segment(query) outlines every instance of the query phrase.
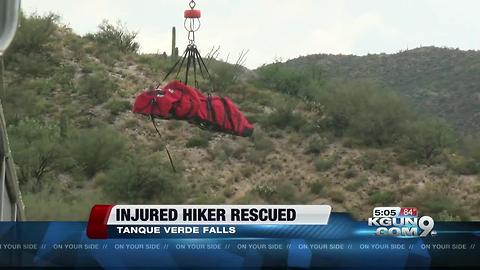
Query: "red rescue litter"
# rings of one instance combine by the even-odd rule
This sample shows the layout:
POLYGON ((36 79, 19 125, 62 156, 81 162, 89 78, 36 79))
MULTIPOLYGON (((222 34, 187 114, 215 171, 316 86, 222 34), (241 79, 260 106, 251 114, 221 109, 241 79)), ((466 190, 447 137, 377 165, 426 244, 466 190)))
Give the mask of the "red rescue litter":
POLYGON ((206 96, 197 89, 187 85, 179 81, 172 81, 160 89, 146 90, 137 96, 132 111, 136 113, 164 119, 173 119, 186 120, 193 124, 236 135, 246 137, 251 136, 254 128, 248 121, 244 115, 232 101, 228 97, 212 96, 210 95, 206 96))

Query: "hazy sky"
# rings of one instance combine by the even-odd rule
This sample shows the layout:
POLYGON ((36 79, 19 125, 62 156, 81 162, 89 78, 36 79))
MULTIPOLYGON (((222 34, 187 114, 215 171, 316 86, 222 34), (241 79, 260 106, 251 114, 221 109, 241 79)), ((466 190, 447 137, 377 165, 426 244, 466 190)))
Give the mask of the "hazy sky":
MULTIPOLYGON (((197 8, 202 10, 202 26, 196 37, 199 48, 205 53, 215 46, 221 45, 220 58, 226 58, 230 53, 230 62, 234 61, 242 49, 250 49, 246 65, 252 68, 277 58, 285 60, 302 55, 318 53, 351 54, 361 55, 384 52, 390 53, 409 48, 431 45, 453 47, 464 49, 480 49, 480 0, 404 0, 400 1, 378 0, 204 0, 197 0, 197 8)), ((35 12, 42 14, 52 11, 60 15, 63 22, 80 34, 94 32, 104 18, 113 22, 120 20, 126 24, 129 29, 139 32, 138 39, 142 52, 170 51, 171 38, 170 33, 172 25, 177 27, 177 43, 181 52, 186 44, 186 32, 183 28, 183 12, 188 6, 189 0, 22 0, 23 9, 28 13, 35 12)))

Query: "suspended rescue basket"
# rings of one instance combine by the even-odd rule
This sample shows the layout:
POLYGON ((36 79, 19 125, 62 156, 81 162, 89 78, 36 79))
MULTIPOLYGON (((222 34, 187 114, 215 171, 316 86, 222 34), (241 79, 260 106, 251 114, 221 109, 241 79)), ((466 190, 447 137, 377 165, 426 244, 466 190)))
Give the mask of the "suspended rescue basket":
MULTIPOLYGON (((164 77, 163 82, 176 71, 175 78, 178 78, 183 67, 185 65, 184 81, 173 80, 162 87, 160 83, 154 88, 145 90, 137 96, 132 111, 136 113, 149 116, 158 135, 161 136, 160 132, 155 122, 155 118, 168 119, 185 120, 202 128, 207 128, 210 130, 228 133, 239 136, 251 136, 254 128, 234 103, 227 97, 214 96, 209 93, 205 96, 198 88, 197 69, 205 80, 211 81, 210 73, 202 57, 195 44, 195 32, 199 30, 200 24, 201 11, 195 9, 196 3, 192 0, 189 4, 190 9, 184 12, 185 21, 184 26, 188 33, 188 44, 181 58, 178 59, 164 77), (193 70, 194 87, 188 85, 190 70, 193 70)), ((173 171, 176 172, 172 157, 166 145, 165 150, 169 158, 173 171)))

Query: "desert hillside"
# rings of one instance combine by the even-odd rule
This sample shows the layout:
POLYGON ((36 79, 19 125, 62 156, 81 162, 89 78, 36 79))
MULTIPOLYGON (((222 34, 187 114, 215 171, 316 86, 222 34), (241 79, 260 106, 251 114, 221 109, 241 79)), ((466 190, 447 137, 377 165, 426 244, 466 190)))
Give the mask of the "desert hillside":
POLYGON ((325 77, 330 78, 351 79, 368 78, 377 80, 400 95, 406 97, 420 111, 432 114, 448 121, 456 128, 465 133, 480 131, 480 79, 478 75, 480 71, 480 51, 464 51, 457 49, 430 47, 422 47, 389 55, 385 54, 374 54, 366 56, 328 55, 311 55, 288 61, 287 65, 297 69, 307 69, 313 67, 322 71, 325 77))
POLYGON ((331 204, 336 212, 347 211, 360 218, 369 217, 372 207, 394 205, 419 207, 421 212, 442 220, 480 219, 480 143, 473 131, 479 128, 478 113, 473 116, 477 80, 477 52, 430 48, 413 50, 394 55, 356 56, 310 56, 286 63, 276 63, 251 71, 212 59, 207 62, 214 78, 200 83, 201 91, 213 87, 215 94, 229 96, 255 125, 254 137, 246 138, 203 130, 182 121, 158 120, 161 137, 157 135, 148 118, 130 112, 136 94, 160 80, 175 60, 161 55, 139 54, 134 34, 120 25, 102 24, 96 33, 80 36, 60 23, 56 16, 34 16, 22 18, 21 27, 5 59, 7 90, 2 100, 28 220, 85 220, 93 204, 108 203, 246 203, 284 203, 331 204), (163 149, 167 143, 179 172, 173 174, 163 149), (457 61, 457 54, 471 60, 457 61), (456 126, 466 127, 457 133, 456 126))

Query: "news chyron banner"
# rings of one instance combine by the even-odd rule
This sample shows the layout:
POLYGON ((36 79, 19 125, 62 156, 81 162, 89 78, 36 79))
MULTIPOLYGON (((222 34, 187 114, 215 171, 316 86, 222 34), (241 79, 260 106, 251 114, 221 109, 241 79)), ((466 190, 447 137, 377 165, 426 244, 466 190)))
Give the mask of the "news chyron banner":
POLYGON ((227 206, 223 205, 174 205, 170 206, 160 205, 139 205, 135 206, 127 205, 100 205, 93 207, 87 230, 88 236, 92 238, 186 238, 219 238, 229 237, 252 238, 265 238, 275 237, 278 230, 288 225, 327 225, 331 210, 329 205, 297 205, 293 206, 281 205, 231 205, 227 206), (258 226, 268 226, 269 230, 265 230, 265 227, 258 226))
POLYGON ((346 213, 331 212, 331 207, 327 205, 96 205, 92 209, 88 222, 0 222, 0 267, 71 267, 84 268, 88 267, 109 268, 189 269, 193 268, 214 269, 256 269, 279 268, 288 269, 337 268, 388 269, 426 268, 448 267, 477 269, 480 265, 480 222, 442 222, 422 213, 421 208, 396 206, 377 207, 364 214, 364 218, 356 219, 346 213))

